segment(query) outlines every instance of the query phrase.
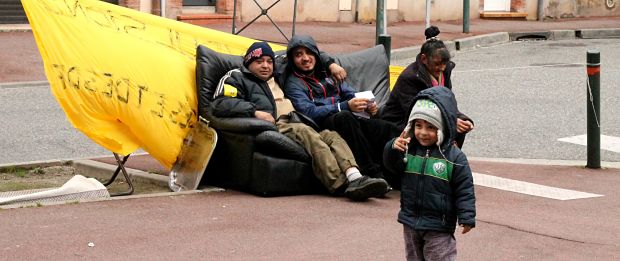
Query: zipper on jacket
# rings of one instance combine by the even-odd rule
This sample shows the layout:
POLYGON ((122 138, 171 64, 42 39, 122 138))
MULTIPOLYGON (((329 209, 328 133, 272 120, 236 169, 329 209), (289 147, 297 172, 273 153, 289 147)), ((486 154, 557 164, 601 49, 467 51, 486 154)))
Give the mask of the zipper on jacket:
MULTIPOLYGON (((419 182, 418 183, 416 206, 416 212, 418 217, 421 217, 422 200, 421 196, 422 197, 423 193, 421 192, 422 190, 422 179, 425 173, 424 172, 426 163, 430 153, 430 149, 427 149, 422 164, 421 171, 422 173, 417 177, 419 182)), ((416 222, 416 227, 420 220, 420 218, 418 218, 416 222)))
POLYGON ((442 214, 442 225, 445 226, 447 222, 446 223, 446 218, 447 208, 448 200, 446 195, 442 195, 441 200, 442 200, 441 204, 442 210, 441 208, 442 214))

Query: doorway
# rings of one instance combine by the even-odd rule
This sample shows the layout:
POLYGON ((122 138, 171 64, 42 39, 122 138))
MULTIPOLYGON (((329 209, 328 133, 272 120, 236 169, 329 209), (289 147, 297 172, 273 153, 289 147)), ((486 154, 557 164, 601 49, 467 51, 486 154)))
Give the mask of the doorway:
POLYGON ((215 6, 216 2, 216 0, 183 0, 183 6, 215 6))
POLYGON ((483 10, 486 11, 499 11, 506 12, 510 11, 510 8, 511 0, 484 0, 484 5, 483 10))

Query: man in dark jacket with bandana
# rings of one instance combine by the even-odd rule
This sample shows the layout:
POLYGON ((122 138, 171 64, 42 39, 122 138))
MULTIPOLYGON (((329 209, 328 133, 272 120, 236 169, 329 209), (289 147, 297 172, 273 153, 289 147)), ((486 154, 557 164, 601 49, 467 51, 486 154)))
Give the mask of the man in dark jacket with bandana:
POLYGON ((353 112, 365 112, 373 116, 379 111, 375 102, 366 98, 356 98, 354 89, 345 82, 334 82, 326 66, 320 61, 319 50, 315 42, 310 36, 300 35, 295 35, 289 42, 287 50, 288 74, 284 90, 286 95, 292 102, 296 110, 312 118, 320 127, 338 132, 348 144, 361 168, 362 172, 377 178, 384 178, 393 186, 398 187, 398 179, 393 178, 389 173, 384 173, 382 165, 382 149, 386 142, 399 134, 395 125, 386 121, 370 118, 357 117, 353 112))

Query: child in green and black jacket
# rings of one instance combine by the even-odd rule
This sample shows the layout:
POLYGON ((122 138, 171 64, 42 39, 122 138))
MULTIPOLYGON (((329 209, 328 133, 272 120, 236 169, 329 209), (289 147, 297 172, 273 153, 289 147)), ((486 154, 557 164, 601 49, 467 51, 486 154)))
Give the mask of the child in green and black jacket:
POLYGON ((415 98, 407 124, 401 136, 387 143, 384 152, 384 165, 394 173, 402 173, 401 204, 397 222, 403 223, 407 260, 454 260, 456 256, 456 242, 454 236, 457 220, 462 229, 463 234, 471 230, 475 225, 475 196, 472 174, 465 154, 452 143, 456 134, 456 118, 457 106, 453 92, 446 87, 436 87, 422 90, 415 98))

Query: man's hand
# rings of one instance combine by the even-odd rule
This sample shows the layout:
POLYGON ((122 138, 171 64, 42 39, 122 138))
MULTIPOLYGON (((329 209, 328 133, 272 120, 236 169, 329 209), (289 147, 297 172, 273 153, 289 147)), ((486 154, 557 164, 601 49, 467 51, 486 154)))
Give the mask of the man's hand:
POLYGON ((368 103, 368 99, 364 98, 352 98, 352 99, 348 101, 348 104, 350 111, 355 112, 361 112, 365 110, 366 110, 368 103))
POLYGON ((333 63, 329 65, 329 69, 333 78, 334 81, 338 84, 343 83, 347 76, 347 73, 345 69, 339 65, 335 63, 333 63))
POLYGON ((466 133, 472 130, 473 130, 474 126, 470 121, 467 121, 457 118, 457 132, 460 133, 466 133))
POLYGON ((367 106, 368 106, 366 110, 367 112, 373 116, 378 112, 378 108, 377 104, 373 101, 374 102, 369 102, 367 106))
POLYGON ((275 124, 275 120, 271 114, 263 111, 257 111, 259 110, 255 111, 255 117, 259 119, 267 121, 275 124))

